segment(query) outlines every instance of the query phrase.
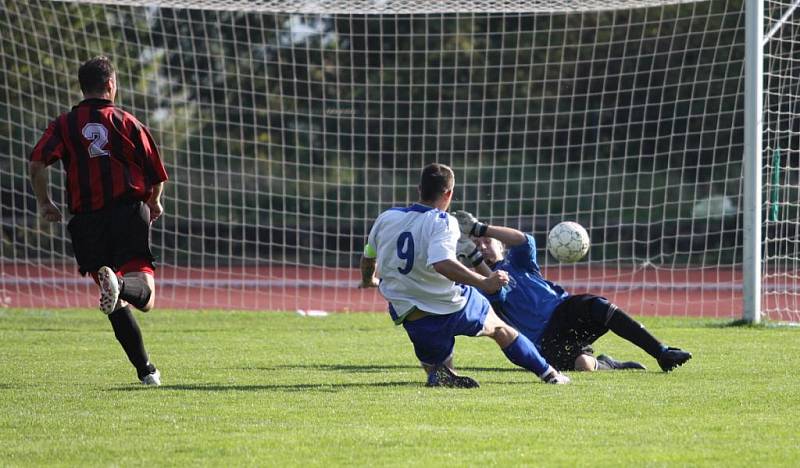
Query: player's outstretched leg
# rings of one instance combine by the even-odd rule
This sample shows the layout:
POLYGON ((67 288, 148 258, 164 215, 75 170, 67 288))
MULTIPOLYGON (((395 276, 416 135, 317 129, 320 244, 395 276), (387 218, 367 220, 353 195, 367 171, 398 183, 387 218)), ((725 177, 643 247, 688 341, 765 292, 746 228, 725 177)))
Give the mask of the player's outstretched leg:
POLYGON ((513 363, 534 373, 547 383, 558 384, 565 384, 570 382, 569 378, 559 372, 547 363, 530 340, 500 319, 494 311, 490 309, 485 321, 483 329, 479 335, 492 337, 498 344, 508 359, 513 363))
POLYGON ((607 355, 601 354, 596 358, 597 364, 597 370, 628 370, 632 369, 637 370, 646 370, 646 367, 640 363, 635 361, 619 361, 607 355))
POLYGON ((607 355, 602 354, 596 357, 590 354, 582 353, 574 360, 574 370, 579 371, 591 372, 596 371, 619 370, 635 369, 642 370, 646 370, 645 366, 638 362, 632 361, 618 361, 607 355))
MULTIPOLYGON (((631 369, 638 370, 646 370, 645 366, 638 362, 632 361, 619 361, 607 355, 602 354, 596 357, 594 356, 592 347, 587 345, 583 347, 580 354, 574 359, 573 370, 578 371, 591 372, 596 371, 619 370, 627 370, 631 369)), ((562 350, 566 356, 571 355, 571 343, 564 343, 562 350)), ((552 346, 547 349, 552 351, 552 346)))
POLYGON ((160 385, 160 372, 150 361, 143 342, 141 331, 132 313, 131 309, 127 306, 122 306, 107 316, 110 321, 116 337, 126 354, 132 365, 136 368, 138 377, 141 382, 146 385, 160 385))
POLYGON ((693 356, 689 352, 676 348, 666 346, 646 330, 643 325, 632 318, 626 313, 614 305, 603 301, 595 301, 592 313, 600 320, 614 333, 636 345, 655 358, 663 371, 668 372, 688 361, 693 356))

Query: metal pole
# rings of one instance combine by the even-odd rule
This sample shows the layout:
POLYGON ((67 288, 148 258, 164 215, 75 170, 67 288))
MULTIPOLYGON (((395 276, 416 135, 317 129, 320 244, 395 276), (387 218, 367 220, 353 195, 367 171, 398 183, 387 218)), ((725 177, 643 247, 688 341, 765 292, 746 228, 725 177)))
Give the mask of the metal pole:
POLYGON ((753 324, 761 322, 761 274, 762 178, 763 75, 763 0, 746 0, 745 37, 745 97, 744 172, 744 226, 743 265, 744 319, 753 324))

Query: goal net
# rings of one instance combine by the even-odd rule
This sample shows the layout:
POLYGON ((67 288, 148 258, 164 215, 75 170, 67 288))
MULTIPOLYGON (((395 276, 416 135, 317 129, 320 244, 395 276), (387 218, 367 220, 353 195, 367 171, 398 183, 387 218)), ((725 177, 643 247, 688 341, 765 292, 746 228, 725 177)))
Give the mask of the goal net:
POLYGON ((762 199, 764 204, 763 217, 764 222, 762 260, 762 307, 766 317, 795 321, 800 321, 800 0, 765 1, 764 55, 763 94, 763 120, 764 190, 762 199))
MULTIPOLYGON (((77 275, 66 225, 40 221, 27 179, 27 155, 50 120, 81 100, 76 77, 78 65, 93 55, 108 55, 118 69, 118 105, 137 116, 152 129, 168 168, 164 217, 153 225, 153 245, 157 258, 158 307, 287 310, 383 310, 386 304, 374 290, 358 290, 358 262, 371 223, 383 209, 414 202, 420 167, 435 160, 452 166, 457 176, 453 208, 469 210, 488 222, 519 228, 535 235, 545 275, 571 291, 605 295, 632 313, 737 317, 742 315, 742 163, 744 123, 744 7, 742 1, 487 1, 403 2, 391 0, 249 1, 0 1, 0 187, 1 193, 0 298, 7 307, 95 306, 95 285, 77 275), (546 255, 544 243, 548 228, 565 219, 585 225, 593 241, 589 256, 575 265, 562 265, 546 255)), ((798 248, 798 21, 790 1, 767 3, 765 31, 782 21, 765 46, 764 210, 778 213, 764 223, 764 314, 772 320, 798 320, 798 248)), ((59 166, 50 171, 53 198, 63 207, 63 179, 59 166)))

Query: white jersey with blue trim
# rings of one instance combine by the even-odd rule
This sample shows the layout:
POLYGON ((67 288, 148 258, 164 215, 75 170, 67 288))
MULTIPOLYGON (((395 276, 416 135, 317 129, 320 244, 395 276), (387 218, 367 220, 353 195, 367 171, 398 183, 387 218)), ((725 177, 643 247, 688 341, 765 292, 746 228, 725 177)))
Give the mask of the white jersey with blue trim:
POLYGON ((390 304, 390 312, 395 322, 400 322, 415 306, 423 311, 435 314, 449 314, 461 310, 466 303, 461 287, 434 270, 433 264, 448 259, 456 261, 456 244, 460 234, 458 224, 454 217, 438 209, 420 204, 414 204, 408 207, 388 209, 378 217, 369 234, 368 243, 377 251, 377 272, 380 279, 379 290, 390 304))

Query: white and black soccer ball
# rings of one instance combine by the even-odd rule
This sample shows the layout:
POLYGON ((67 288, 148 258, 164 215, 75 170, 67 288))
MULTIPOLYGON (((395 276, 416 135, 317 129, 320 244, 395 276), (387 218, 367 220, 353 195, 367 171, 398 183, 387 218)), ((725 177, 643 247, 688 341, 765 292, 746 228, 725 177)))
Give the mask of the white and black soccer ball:
POLYGON ((565 263, 571 263, 576 262, 586 255, 590 246, 590 239, 586 230, 578 223, 570 221, 566 221, 558 224, 550 230, 547 239, 547 248, 551 255, 560 262, 565 263))

